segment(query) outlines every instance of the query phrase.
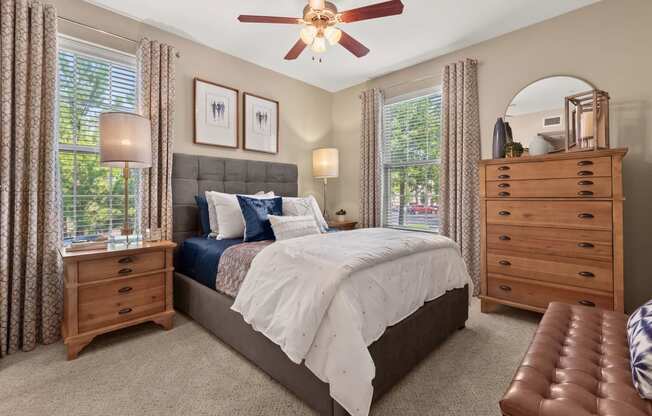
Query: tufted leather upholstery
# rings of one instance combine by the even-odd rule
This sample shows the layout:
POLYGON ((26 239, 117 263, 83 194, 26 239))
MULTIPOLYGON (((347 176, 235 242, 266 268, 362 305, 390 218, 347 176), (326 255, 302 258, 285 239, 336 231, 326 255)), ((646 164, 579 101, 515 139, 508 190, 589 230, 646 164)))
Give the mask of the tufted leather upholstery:
POLYGON ((626 333, 627 316, 594 308, 556 303, 551 303, 519 368, 509 389, 499 404, 504 416, 652 416, 652 402, 642 399, 633 387, 626 333))

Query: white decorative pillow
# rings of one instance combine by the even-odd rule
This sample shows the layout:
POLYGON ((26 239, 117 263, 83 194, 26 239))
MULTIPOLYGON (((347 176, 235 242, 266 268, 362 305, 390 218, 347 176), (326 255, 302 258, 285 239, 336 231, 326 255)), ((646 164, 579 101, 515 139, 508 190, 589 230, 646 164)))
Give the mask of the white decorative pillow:
POLYGON ((321 232, 325 232, 328 230, 328 226, 323 216, 320 208, 315 198, 311 194, 311 196, 301 198, 293 197, 283 197, 283 216, 312 216, 314 219, 321 232))
MULTIPOLYGON (((237 199, 236 194, 230 194, 211 191, 207 191, 206 194, 207 201, 211 201, 214 208, 214 215, 217 224, 216 229, 213 229, 213 224, 211 224, 211 231, 217 234, 217 239, 227 239, 240 238, 244 236, 244 229, 245 225, 240 206, 237 199)), ((264 193, 260 192, 255 195, 243 195, 256 198, 270 198, 275 196, 274 192, 264 193)), ((210 220, 210 211, 209 213, 209 222, 210 220)))
POLYGON ((321 234, 321 231, 317 225, 312 215, 302 216, 279 216, 269 215, 268 218, 271 224, 275 237, 277 241, 285 240, 313 234, 321 234))
POLYGON ((630 352, 631 366, 633 383, 642 398, 652 400, 652 300, 651 300, 636 310, 630 317, 628 321, 627 330, 630 352))

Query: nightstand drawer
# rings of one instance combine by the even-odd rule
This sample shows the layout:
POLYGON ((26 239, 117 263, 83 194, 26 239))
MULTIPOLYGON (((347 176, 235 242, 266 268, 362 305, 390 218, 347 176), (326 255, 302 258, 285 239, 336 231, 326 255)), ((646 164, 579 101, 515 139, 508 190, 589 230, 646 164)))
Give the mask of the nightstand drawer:
POLYGON ((79 329, 81 333, 160 312, 165 309, 165 277, 163 273, 88 287, 81 287, 79 291, 79 329))
POLYGON ((162 251, 155 251, 136 254, 127 254, 120 256, 109 257, 84 261, 80 261, 78 265, 78 279, 79 283, 83 283, 111 278, 115 277, 128 276, 134 274, 163 269, 165 268, 165 253, 162 251))

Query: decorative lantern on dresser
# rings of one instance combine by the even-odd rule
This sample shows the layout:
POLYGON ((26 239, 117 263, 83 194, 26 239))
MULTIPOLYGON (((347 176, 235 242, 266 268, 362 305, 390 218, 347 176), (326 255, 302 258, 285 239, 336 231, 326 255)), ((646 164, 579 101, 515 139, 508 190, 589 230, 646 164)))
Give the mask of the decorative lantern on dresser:
POLYGON ((622 162, 627 149, 613 149, 584 152, 571 152, 513 159, 482 160, 479 165, 481 208, 481 292, 482 312, 488 312, 496 303, 541 312, 554 300, 624 312, 623 239, 623 211, 622 162))

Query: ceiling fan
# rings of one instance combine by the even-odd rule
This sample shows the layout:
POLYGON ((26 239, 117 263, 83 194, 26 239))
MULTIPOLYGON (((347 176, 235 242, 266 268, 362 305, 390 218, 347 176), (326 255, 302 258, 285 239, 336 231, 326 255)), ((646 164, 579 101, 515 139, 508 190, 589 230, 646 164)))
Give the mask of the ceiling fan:
POLYGON ((253 23, 297 24, 304 25, 300 32, 300 39, 290 50, 285 57, 286 60, 295 60, 308 45, 314 53, 322 53, 326 51, 326 40, 333 46, 338 43, 348 50, 354 55, 359 58, 369 54, 369 49, 342 30, 337 28, 337 24, 354 22, 402 14, 404 6, 400 0, 393 0, 349 10, 342 12, 338 12, 336 5, 331 2, 323 0, 310 0, 303 11, 303 18, 299 18, 268 16, 242 15, 238 17, 239 22, 253 23))

